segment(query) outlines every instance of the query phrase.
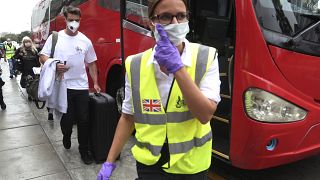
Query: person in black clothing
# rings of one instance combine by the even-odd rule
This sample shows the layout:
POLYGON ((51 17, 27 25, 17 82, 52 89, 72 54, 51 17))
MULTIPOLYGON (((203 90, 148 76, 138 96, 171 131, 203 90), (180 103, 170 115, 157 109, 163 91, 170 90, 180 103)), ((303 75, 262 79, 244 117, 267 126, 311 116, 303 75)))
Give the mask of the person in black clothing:
POLYGON ((22 42, 21 47, 17 49, 15 53, 14 58, 20 60, 20 62, 18 66, 18 70, 21 71, 22 75, 21 76, 20 84, 22 88, 26 88, 26 82, 27 76, 32 76, 34 79, 35 75, 32 68, 35 67, 40 67, 40 63, 38 59, 39 59, 38 52, 32 41, 29 37, 25 36, 22 40, 22 42))
POLYGON ((6 105, 3 99, 3 97, 2 86, 6 83, 2 80, 1 76, 2 74, 2 70, 0 66, 0 106, 2 110, 5 110, 6 109, 6 105))

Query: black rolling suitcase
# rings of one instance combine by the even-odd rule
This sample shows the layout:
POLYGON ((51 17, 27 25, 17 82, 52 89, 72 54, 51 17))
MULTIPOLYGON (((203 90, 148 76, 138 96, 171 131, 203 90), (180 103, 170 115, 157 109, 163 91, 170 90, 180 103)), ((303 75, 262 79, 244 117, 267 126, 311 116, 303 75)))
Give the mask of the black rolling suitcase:
POLYGON ((91 125, 91 135, 90 144, 92 153, 94 158, 97 163, 100 163, 105 161, 113 140, 114 135, 116 128, 119 116, 116 106, 116 102, 114 98, 107 94, 103 93, 89 93, 89 121, 91 125))

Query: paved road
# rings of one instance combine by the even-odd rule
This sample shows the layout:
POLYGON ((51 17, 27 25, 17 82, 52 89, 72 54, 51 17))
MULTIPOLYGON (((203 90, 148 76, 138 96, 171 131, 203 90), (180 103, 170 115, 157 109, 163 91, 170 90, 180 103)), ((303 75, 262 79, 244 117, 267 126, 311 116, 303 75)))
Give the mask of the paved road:
MULTIPOLYGON (((1 60, 0 64, 3 70, 2 77, 6 83, 3 87, 4 99, 8 108, 4 111, 0 111, 0 180, 18 180, 22 179, 47 180, 94 180, 102 164, 85 165, 81 160, 78 152, 77 131, 74 127, 72 138, 72 146, 70 150, 63 149, 62 140, 62 136, 60 128, 60 123, 56 120, 52 122, 47 120, 47 110, 38 110, 33 103, 27 100, 25 90, 20 88, 19 83, 19 75, 17 78, 9 79, 8 65, 1 60)), ((117 169, 113 172, 112 180, 134 180, 137 176, 135 166, 135 162, 129 150, 132 145, 132 138, 126 145, 117 164, 117 169)))

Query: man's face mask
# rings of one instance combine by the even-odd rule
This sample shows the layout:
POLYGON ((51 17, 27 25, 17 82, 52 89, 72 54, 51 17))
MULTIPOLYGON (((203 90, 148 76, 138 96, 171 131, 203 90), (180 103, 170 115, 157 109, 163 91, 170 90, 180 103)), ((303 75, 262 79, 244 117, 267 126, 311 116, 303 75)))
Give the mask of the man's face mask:
POLYGON ((80 23, 74 20, 74 21, 69 22, 68 20, 67 22, 67 28, 74 33, 78 30, 80 23))
MULTIPOLYGON (((163 26, 163 27, 167 34, 169 39, 173 45, 174 44, 176 46, 183 42, 184 39, 189 32, 189 27, 188 22, 182 22, 184 23, 175 24, 171 24, 163 26)), ((154 33, 156 41, 158 41, 160 40, 160 36, 158 33, 157 29, 156 28, 154 33)))

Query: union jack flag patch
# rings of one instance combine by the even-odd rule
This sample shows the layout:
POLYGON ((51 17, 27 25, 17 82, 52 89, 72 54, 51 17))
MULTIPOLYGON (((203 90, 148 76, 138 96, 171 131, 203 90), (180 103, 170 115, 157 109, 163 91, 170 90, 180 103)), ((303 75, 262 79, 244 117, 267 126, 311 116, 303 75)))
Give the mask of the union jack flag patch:
POLYGON ((143 111, 148 112, 161 112, 161 101, 158 99, 159 100, 155 99, 143 99, 142 102, 143 107, 143 111))

